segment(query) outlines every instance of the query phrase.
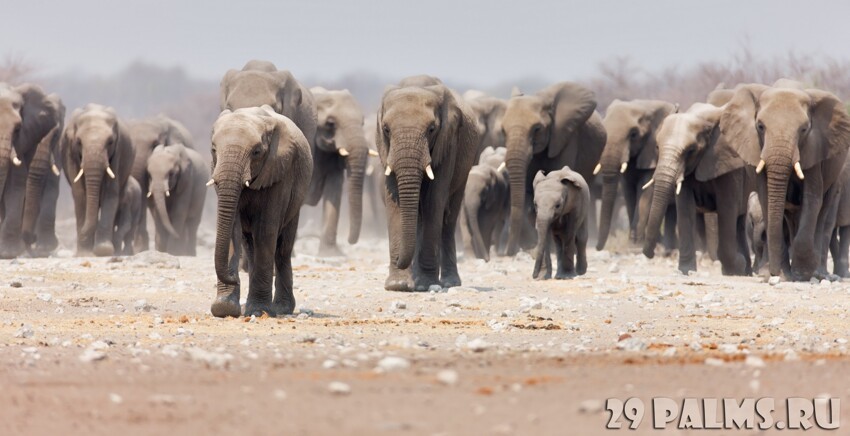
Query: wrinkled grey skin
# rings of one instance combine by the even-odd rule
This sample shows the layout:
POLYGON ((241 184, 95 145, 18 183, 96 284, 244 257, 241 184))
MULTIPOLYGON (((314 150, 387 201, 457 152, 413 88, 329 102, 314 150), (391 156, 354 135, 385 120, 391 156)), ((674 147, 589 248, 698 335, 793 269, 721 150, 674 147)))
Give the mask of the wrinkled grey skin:
POLYGON ((533 180, 534 192, 534 205, 537 212, 536 229, 538 233, 538 243, 535 249, 535 264, 533 272, 533 279, 550 279, 552 275, 550 245, 554 242, 557 264, 556 279, 566 279, 585 274, 587 267, 586 248, 588 235, 587 222, 587 209, 590 205, 590 191, 583 177, 565 166, 560 170, 551 172, 545 175, 540 170, 533 180))
POLYGON ((389 274, 385 284, 386 290, 405 291, 425 291, 435 284, 444 287, 458 286, 462 283, 457 267, 454 233, 461 208, 467 177, 476 157, 475 151, 480 140, 473 115, 461 98, 435 78, 426 76, 416 76, 402 81, 399 86, 391 87, 384 93, 377 121, 376 142, 384 171, 389 173, 385 180, 385 190, 390 252, 389 274), (433 181, 426 175, 429 167, 434 174, 433 181))
POLYGON ((362 211, 363 187, 366 170, 369 160, 369 146, 364 134, 364 116, 357 102, 348 90, 337 91, 316 87, 311 89, 317 104, 318 114, 318 125, 313 152, 314 171, 306 204, 314 206, 323 198, 323 230, 320 239, 319 256, 338 256, 343 255, 337 245, 337 231, 343 188, 343 182, 347 174, 349 202, 350 222, 348 242, 354 245, 359 239, 362 222, 362 211))
POLYGON ((174 255, 194 256, 196 252, 196 242, 197 230, 201 220, 206 196, 206 183, 210 177, 208 167, 199 153, 178 143, 170 145, 160 145, 155 148, 148 159, 145 172, 149 175, 148 190, 146 194, 148 207, 154 219, 156 231, 155 249, 174 255))
POLYGON ((62 136, 61 147, 62 161, 66 179, 71 186, 74 203, 77 227, 77 255, 112 256, 116 251, 113 241, 116 213, 132 170, 135 152, 125 125, 112 108, 96 104, 89 104, 83 108, 75 110, 62 136), (110 170, 114 176, 109 175, 110 170))
MULTIPOLYGON (((597 175, 602 179, 601 209, 596 249, 601 250, 605 247, 610 231, 618 188, 621 187, 630 224, 629 231, 630 240, 634 243, 642 243, 653 189, 643 189, 644 185, 652 178, 658 159, 655 136, 658 129, 665 118, 678 110, 678 106, 672 103, 658 100, 636 100, 626 101, 614 100, 607 108, 603 123, 607 136, 607 140, 599 162, 597 175)), ((663 242, 666 249, 671 250, 676 247, 675 223, 675 204, 671 200, 666 216, 663 242)))
POLYGON ((58 246, 55 230, 55 214, 58 195, 58 145, 63 127, 65 108, 56 94, 47 95, 38 86, 27 84, 16 86, 0 83, 0 258, 13 258, 27 251, 31 257, 45 257, 58 246))
MULTIPOLYGON (((833 274, 843 278, 850 277, 850 268, 848 268, 848 250, 850 250, 850 152, 847 157, 835 187, 841 191, 837 194, 838 202, 835 217, 834 229, 831 234, 829 249, 833 259, 833 274)), ((826 255, 824 255, 822 260, 826 261, 826 255)))
POLYGON ((754 256, 753 265, 753 271, 758 275, 767 263, 767 259, 765 251, 766 245, 766 225, 762 211, 762 206, 759 200, 757 192, 750 192, 748 202, 748 210, 746 224, 746 230, 748 242, 754 256))
MULTIPOLYGON (((379 159, 372 159, 366 168, 364 183, 364 195, 367 199, 372 218, 367 222, 367 226, 378 232, 379 237, 386 238, 386 232, 387 228, 385 206, 385 177, 379 159)), ((378 154, 375 140, 376 134, 377 114, 372 114, 366 118, 364 124, 364 135, 371 150, 375 150, 373 154, 378 154)))
POLYGON ((116 218, 115 230, 113 238, 113 243, 117 255, 130 255, 134 254, 134 242, 136 234, 139 230, 142 218, 145 214, 143 203, 142 192, 140 184, 131 176, 127 181, 120 203, 116 218))
MULTIPOLYGON (((139 183, 143 193, 149 192, 148 180, 150 175, 146 173, 148 159, 154 149, 160 145, 182 144, 188 148, 195 149, 193 138, 186 128, 179 122, 163 115, 141 120, 135 120, 128 122, 128 131, 136 153, 133 165, 132 175, 139 183)), ((143 212, 139 230, 136 234, 135 250, 139 252, 149 249, 149 236, 147 230, 147 214, 143 212)))
POLYGON ((313 165, 309 142, 292 120, 277 113, 270 106, 223 111, 213 126, 212 139, 212 179, 215 183, 218 201, 214 262, 217 279, 217 294, 210 311, 216 317, 238 317, 241 313, 240 300, 239 261, 242 249, 250 259, 252 267, 249 272, 249 289, 244 312, 245 316, 268 314, 273 316, 291 314, 295 308, 291 256, 298 226, 299 212, 307 193, 313 165), (271 287, 274 275, 274 295, 271 287))
POLYGON ((606 141, 606 134, 599 115, 595 112, 596 100, 593 92, 575 83, 561 82, 546 88, 533 95, 514 94, 508 102, 502 125, 506 138, 506 163, 511 182, 511 219, 507 255, 515 255, 520 248, 532 248, 536 242, 536 235, 533 230, 534 216, 532 205, 532 179, 538 171, 553 171, 568 166, 580 174, 590 186, 593 182, 593 170, 598 162, 606 141))
POLYGON ((505 136, 502 126, 502 121, 507 105, 505 100, 490 96, 480 91, 470 90, 463 94, 464 99, 475 115, 480 138, 480 143, 477 150, 477 155, 479 155, 488 147, 496 149, 505 147, 505 136))
POLYGON ((469 174, 465 190, 463 211, 461 217, 461 227, 465 227, 466 232, 469 236, 469 243, 475 257, 489 262, 491 246, 498 244, 509 215, 509 183, 506 170, 499 167, 504 160, 504 148, 499 152, 488 146, 479 158, 479 164, 472 167, 469 174))
POLYGON ((811 277, 827 278, 825 256, 837 210, 838 190, 832 188, 838 178, 850 145, 850 118, 843 103, 831 93, 816 89, 805 89, 800 83, 780 79, 772 88, 761 85, 739 85, 721 117, 721 129, 724 135, 735 139, 733 143, 737 153, 748 165, 757 167, 762 160, 765 166, 757 178, 758 192, 767 224, 767 248, 770 276, 783 274, 787 279, 808 281, 811 277), (799 165, 803 178, 798 177, 794 165, 799 165))
POLYGON ((737 155, 729 142, 735 139, 721 135, 719 125, 724 109, 710 104, 696 103, 687 112, 667 115, 655 136, 659 149, 658 163, 653 178, 654 193, 648 217, 644 253, 649 258, 653 257, 660 223, 670 201, 675 201, 679 239, 679 270, 684 274, 697 269, 695 242, 698 238, 695 232, 697 217, 713 211, 717 214, 718 240, 718 255, 724 275, 750 275, 752 271, 745 229, 748 195, 754 188, 754 174, 737 155))

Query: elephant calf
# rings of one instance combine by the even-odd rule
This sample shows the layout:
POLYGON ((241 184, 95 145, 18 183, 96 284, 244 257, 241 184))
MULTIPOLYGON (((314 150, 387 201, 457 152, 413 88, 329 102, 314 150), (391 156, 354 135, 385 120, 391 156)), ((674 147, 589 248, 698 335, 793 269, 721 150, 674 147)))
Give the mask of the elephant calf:
POLYGON ((765 250, 766 244, 766 225, 760 201, 756 192, 751 192, 749 195, 746 220, 746 229, 747 239, 754 256, 753 267, 753 271, 758 274, 761 269, 766 265, 767 261, 765 250))
MULTIPOLYGON (((509 215, 509 183, 505 169, 498 164, 494 167, 485 161, 471 168, 467 181, 464 198, 464 206, 462 222, 469 234, 470 242, 474 254, 477 258, 489 261, 490 257, 490 249, 494 242, 498 242, 509 215)), ((488 147, 485 151, 494 149, 488 147)))
POLYGON ((168 145, 159 145, 152 151, 147 163, 146 172, 149 176, 148 191, 149 206, 156 226, 156 249, 175 255, 195 255, 197 230, 201 220, 206 194, 205 184, 209 177, 209 171, 201 155, 196 151, 181 144, 168 145))
POLYGON ((243 247, 252 265, 249 274, 249 288, 245 309, 245 316, 268 314, 273 316, 292 313, 295 306, 291 260, 298 224, 300 209, 306 196, 312 174, 313 163, 309 143, 299 128, 288 118, 278 114, 268 104, 258 108, 247 108, 223 111, 214 124, 212 136, 212 178, 209 183, 215 184, 218 197, 217 223, 214 259, 217 278, 217 295, 211 307, 212 314, 217 317, 240 316, 240 285, 238 271, 240 252, 243 247), (272 279, 275 275, 274 292, 272 296, 272 279))
POLYGON ((552 269, 549 245, 554 239, 558 266, 555 279, 565 279, 585 274, 587 269, 586 248, 588 238, 587 219, 587 210, 591 205, 589 188, 584 178, 566 166, 561 169, 545 175, 539 170, 533 181, 534 201, 537 216, 536 221, 538 240, 535 250, 535 264, 533 274, 534 279, 549 279, 552 275, 552 269))
POLYGON ((115 230, 113 236, 113 244, 116 254, 123 255, 130 255, 134 254, 134 241, 137 233, 141 227, 142 219, 145 213, 143 205, 141 186, 134 177, 130 176, 127 181, 124 190, 115 219, 115 230))

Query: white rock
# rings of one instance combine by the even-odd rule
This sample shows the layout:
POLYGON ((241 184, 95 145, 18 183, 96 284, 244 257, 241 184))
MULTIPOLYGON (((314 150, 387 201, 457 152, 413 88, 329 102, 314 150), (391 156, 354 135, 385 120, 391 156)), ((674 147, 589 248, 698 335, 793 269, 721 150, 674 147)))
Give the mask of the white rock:
POLYGON ((482 338, 476 338, 466 343, 466 347, 471 350, 475 352, 482 352, 490 348, 490 344, 482 338))
POLYGON ((332 381, 328 386, 328 390, 331 394, 343 396, 341 395, 349 395, 351 392, 351 387, 347 384, 342 382, 336 381, 332 381))
POLYGON ((598 413, 602 411, 604 406, 603 402, 600 400, 590 399, 592 400, 585 400, 580 403, 579 408, 579 412, 585 414, 591 414, 598 413))
POLYGON ((191 347, 186 350, 192 360, 205 363, 208 367, 217 368, 223 368, 229 365, 229 362, 233 360, 234 356, 228 353, 210 352, 197 347, 191 347))
POLYGON ((387 356, 380 360, 377 365, 376 370, 382 372, 387 372, 398 371, 407 369, 411 366, 410 362, 406 359, 401 357, 393 356, 387 356))
POLYGON ((778 276, 771 276, 768 281, 768 284, 771 286, 775 286, 779 284, 780 282, 780 277, 778 276))
POLYGON ((746 357, 745 362, 744 360, 745 365, 756 368, 761 368, 765 366, 765 364, 764 360, 757 356, 751 355, 750 355, 746 357))
POLYGON ((79 356, 79 360, 86 363, 98 361, 105 359, 107 356, 105 352, 88 348, 79 356))
POLYGON ((114 404, 120 404, 123 402, 123 398, 119 395, 115 393, 110 393, 109 396, 109 400, 114 404))
POLYGON ((17 338, 29 338, 33 336, 34 332, 30 325, 26 324, 24 324, 15 332, 14 337, 17 338))
POLYGON ((279 401, 282 401, 286 399, 287 395, 285 391, 281 389, 275 389, 273 392, 273 398, 279 401))
POLYGON ((638 338, 632 337, 617 342, 617 348, 621 350, 634 352, 646 350, 647 346, 644 341, 638 338))
POLYGON ((52 297, 53 296, 49 293, 37 293, 37 298, 40 300, 47 302, 51 301, 52 297))
POLYGON ((714 358, 709 357, 705 359, 704 363, 709 366, 723 366, 725 363, 722 359, 714 358))
POLYGON ((445 369, 447 370, 442 370, 437 373, 437 380, 442 384, 449 386, 455 385, 458 381, 459 377, 457 372, 450 369, 445 369))
POLYGON ((393 301, 391 304, 392 309, 395 310, 403 310, 407 308, 407 306, 405 302, 399 301, 393 301))
POLYGON ((325 369, 330 369, 334 368, 338 366, 338 364, 335 360, 329 359, 328 359, 323 362, 322 367, 325 369))

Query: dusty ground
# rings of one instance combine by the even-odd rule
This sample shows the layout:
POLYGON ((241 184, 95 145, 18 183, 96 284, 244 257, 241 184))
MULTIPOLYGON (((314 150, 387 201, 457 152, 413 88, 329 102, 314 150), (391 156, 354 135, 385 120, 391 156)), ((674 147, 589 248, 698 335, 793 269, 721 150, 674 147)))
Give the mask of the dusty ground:
MULTIPOLYGON (((702 261, 700 273, 687 277, 675 272, 673 258, 645 259, 635 251, 616 254, 590 252, 590 273, 573 281, 530 281, 532 260, 525 254, 488 263, 466 259, 460 266, 465 286, 434 293, 394 293, 383 291, 386 256, 385 241, 343 247, 349 258, 316 259, 315 240, 300 241, 294 264, 298 315, 279 319, 214 319, 208 313, 215 281, 209 246, 196 259, 146 253, 126 259, 72 258, 66 249, 57 258, 2 261, 0 293, 0 431, 1 435, 62 434, 390 434, 541 434, 582 435, 609 434, 604 399, 638 397, 649 405, 652 397, 709 398, 785 397, 846 397, 850 391, 847 311, 850 306, 850 283, 784 283, 771 287, 760 278, 721 278, 718 265, 702 261)), ((698 430, 653 431, 648 410, 639 430, 628 434, 700 434, 698 430)), ((850 417, 844 405, 841 418, 850 429, 850 417)), ((716 434, 757 434, 756 430, 743 430, 716 434)))

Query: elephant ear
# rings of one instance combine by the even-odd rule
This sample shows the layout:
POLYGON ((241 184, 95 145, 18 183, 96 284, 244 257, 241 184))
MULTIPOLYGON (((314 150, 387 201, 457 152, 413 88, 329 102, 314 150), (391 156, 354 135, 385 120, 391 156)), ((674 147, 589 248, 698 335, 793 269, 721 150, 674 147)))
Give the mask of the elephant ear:
MULTIPOLYGON (((745 162, 736 152, 720 133, 720 120, 724 110, 709 104, 700 104, 695 114, 697 118, 696 127, 698 141, 703 141, 703 151, 694 172, 695 177, 698 181, 705 182, 716 178, 727 173, 745 167, 745 162)), ((689 112, 693 112, 695 108, 693 107, 689 112)))
POLYGON ((533 180, 533 181, 532 185, 535 190, 538 184, 546 179, 546 177, 542 170, 538 170, 533 180))
POLYGON ((560 180, 563 185, 568 186, 571 184, 580 189, 587 183, 585 181, 581 175, 568 169, 562 172, 560 180))
POLYGON ((443 162, 449 162, 454 155, 454 166, 468 172, 473 163, 480 138, 475 117, 473 113, 459 97, 445 85, 435 85, 427 88, 442 94, 442 103, 440 109, 440 127, 431 150, 431 158, 434 169, 438 171, 443 162))
POLYGON ((23 147, 29 147, 40 142, 50 131, 56 125, 57 113, 58 108, 54 107, 39 86, 27 84, 23 84, 15 89, 22 96, 23 104, 21 111, 21 124, 19 142, 23 147))
POLYGON ((120 177, 121 187, 125 184, 130 175, 135 157, 136 151, 132 143, 131 137, 127 128, 122 121, 116 118, 115 124, 116 136, 116 151, 113 155, 110 163, 116 170, 116 174, 120 177))
MULTIPOLYGON (((552 123, 548 151, 548 158, 554 158, 561 155, 568 143, 580 126, 584 124, 593 113, 597 105, 595 94, 590 90, 573 82, 561 82, 543 90, 538 94, 545 100, 551 101, 552 123)), ((572 158, 571 162, 576 161, 572 158)))
POLYGON ((274 113, 268 113, 267 104, 262 107, 266 113, 257 115, 262 122, 262 127, 264 130, 262 137, 262 141, 267 148, 266 157, 256 176, 251 184, 251 189, 261 189, 269 187, 278 181, 285 174, 283 166, 283 160, 280 155, 286 148, 285 144, 280 143, 289 139, 285 131, 287 130, 286 124, 274 113))
POLYGON ((381 105, 376 115, 375 134, 375 144, 383 167, 385 168, 388 162, 389 144, 389 139, 384 135, 383 126, 384 103, 390 94, 399 88, 396 86, 390 86, 385 89, 381 102, 381 105))
POLYGON ((718 88, 709 93, 706 100, 707 103, 716 106, 720 107, 725 105, 731 100, 735 93, 735 91, 731 89, 722 89, 718 88))
POLYGON ((850 118, 843 103, 834 95, 828 92, 816 89, 809 89, 805 91, 810 95, 812 101, 810 109, 811 123, 811 129, 800 149, 800 163, 803 168, 810 168, 824 160, 835 157, 847 152, 850 141, 850 118))
POLYGON ((755 119, 758 106, 758 100, 762 92, 769 88, 763 85, 753 84, 749 85, 738 85, 731 99, 724 107, 720 120, 720 131, 725 141, 730 144, 735 153, 749 165, 756 166, 760 160, 761 148, 759 137, 755 127, 755 119))
POLYGON ((678 106, 672 103, 661 101, 651 101, 646 103, 644 110, 646 110, 640 122, 645 125, 647 136, 643 145, 636 157, 636 165, 638 169, 653 169, 656 167, 658 158, 658 149, 655 134, 660 127, 665 118, 678 110, 678 106))
POLYGON ((227 106, 227 100, 229 92, 230 82, 238 72, 232 69, 226 72, 222 79, 220 83, 220 110, 225 111, 223 110, 229 109, 227 106))

